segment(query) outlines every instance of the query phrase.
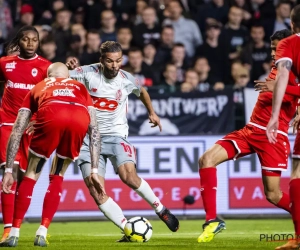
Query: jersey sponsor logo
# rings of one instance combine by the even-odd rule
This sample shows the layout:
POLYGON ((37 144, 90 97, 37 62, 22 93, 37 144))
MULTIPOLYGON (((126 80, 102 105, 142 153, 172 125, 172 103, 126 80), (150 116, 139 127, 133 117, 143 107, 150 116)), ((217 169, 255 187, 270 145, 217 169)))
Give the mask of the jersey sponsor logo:
POLYGON ((114 100, 109 100, 105 98, 100 98, 92 96, 91 95, 93 103, 95 108, 99 110, 104 111, 112 112, 116 110, 118 106, 118 102, 114 100))
POLYGON ((35 68, 33 68, 31 72, 31 73, 33 77, 37 76, 38 72, 39 71, 35 68))
POLYGON ((119 89, 116 93, 116 100, 119 101, 121 100, 122 96, 122 91, 119 89))
POLYGON ((64 96, 75 97, 74 93, 73 95, 73 90, 66 88, 64 89, 57 89, 53 91, 53 96, 64 96))
POLYGON ((6 86, 6 88, 23 89, 30 90, 36 85, 32 84, 18 83, 11 82, 13 81, 8 80, 6 86))
POLYGON ((10 63, 6 63, 5 67, 6 71, 7 72, 12 71, 14 71, 12 70, 16 68, 16 64, 18 64, 14 61, 10 63))
POLYGON ((93 91, 91 92, 97 92, 97 89, 95 88, 90 89, 93 91))

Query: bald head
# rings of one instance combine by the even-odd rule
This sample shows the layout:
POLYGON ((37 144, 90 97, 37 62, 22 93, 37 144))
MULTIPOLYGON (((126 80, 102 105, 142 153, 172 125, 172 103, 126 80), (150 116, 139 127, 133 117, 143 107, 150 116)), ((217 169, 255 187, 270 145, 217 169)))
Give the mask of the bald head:
POLYGON ((59 77, 68 78, 69 76, 69 71, 66 65, 62 63, 58 62, 56 63, 54 63, 49 66, 48 69, 47 73, 48 77, 59 77))

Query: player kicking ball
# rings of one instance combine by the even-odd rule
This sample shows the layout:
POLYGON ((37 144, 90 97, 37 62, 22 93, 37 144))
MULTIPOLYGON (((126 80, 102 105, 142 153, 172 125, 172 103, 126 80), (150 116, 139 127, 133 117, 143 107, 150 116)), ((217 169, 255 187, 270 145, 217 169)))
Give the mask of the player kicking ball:
MULTIPOLYGON (((240 130, 232 132, 217 142, 200 157, 199 162, 199 169, 201 190, 201 195, 206 215, 206 221, 203 226, 203 232, 198 238, 198 242, 210 242, 214 237, 218 233, 225 229, 225 222, 217 218, 216 209, 217 177, 217 171, 216 166, 225 161, 242 157, 254 153, 258 155, 261 164, 262 172, 262 178, 266 198, 270 203, 291 213, 290 203, 290 199, 289 195, 281 191, 280 184, 281 171, 286 171, 290 149, 287 132, 289 127, 289 123, 295 114, 298 98, 291 95, 285 94, 282 107, 280 111, 280 118, 278 134, 278 144, 271 145, 266 135, 266 128, 272 112, 272 93, 268 92, 260 93, 252 114, 250 121, 245 127, 240 130)), ((282 30, 276 32, 271 38, 271 46, 273 61, 278 42, 292 34, 289 30, 282 30)), ((297 86, 298 80, 291 72, 288 77, 289 85, 297 86)), ((267 80, 275 80, 277 71, 276 67, 273 66, 267 80)))
MULTIPOLYGON (((153 123, 152 128, 157 126, 161 129, 160 120, 153 109, 149 95, 145 89, 139 85, 138 81, 129 73, 120 69, 122 62, 122 49, 119 43, 108 41, 101 45, 100 51, 101 53, 100 63, 86 66, 79 67, 74 70, 70 71, 70 77, 83 83, 88 90, 92 98, 97 115, 97 119, 101 136, 101 148, 99 168, 99 178, 104 186, 107 159, 111 161, 115 171, 123 182, 128 186, 134 190, 151 206, 159 217, 168 227, 171 231, 176 232, 179 228, 179 220, 165 207, 154 193, 148 183, 137 175, 136 168, 136 159, 135 148, 128 140, 128 125, 126 116, 127 110, 128 95, 134 93, 144 103, 149 115, 149 123, 153 123)), ((91 167, 89 143, 87 136, 80 151, 78 162, 86 185, 100 210, 103 212, 106 217, 122 230, 127 222, 122 210, 114 200, 106 195, 100 199, 91 187, 90 177, 91 167)), ((75 68, 77 61, 70 61, 67 65, 71 68, 75 68)), ((125 236, 119 241, 128 241, 125 236)))
POLYGON ((18 243, 21 225, 25 215, 30 205, 34 187, 40 175, 45 162, 50 156, 55 149, 57 151, 51 167, 49 178, 50 182, 44 199, 41 224, 36 233, 34 245, 43 247, 47 246, 47 241, 46 237, 48 228, 58 207, 62 190, 63 177, 70 163, 78 157, 83 140, 87 132, 89 136, 90 158, 91 166, 89 178, 91 187, 96 197, 100 199, 104 195, 104 191, 98 177, 98 170, 100 147, 100 138, 95 111, 92 101, 85 87, 80 83, 69 78, 69 72, 66 66, 61 63, 54 63, 48 67, 48 78, 36 85, 26 96, 20 109, 10 137, 8 143, 7 148, 6 165, 3 180, 3 191, 10 194, 14 180, 12 175, 14 160, 18 150, 22 136, 29 122, 32 115, 36 113, 36 122, 33 137, 30 143, 29 148, 28 168, 16 194, 15 206, 12 227, 8 237, 4 242, 0 243, 0 247, 16 247, 18 243))

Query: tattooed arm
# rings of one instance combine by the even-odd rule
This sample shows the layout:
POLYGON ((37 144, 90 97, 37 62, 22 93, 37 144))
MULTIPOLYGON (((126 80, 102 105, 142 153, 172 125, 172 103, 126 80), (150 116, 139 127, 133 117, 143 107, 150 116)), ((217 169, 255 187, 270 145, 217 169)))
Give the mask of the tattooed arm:
POLYGON ((100 142, 100 133, 98 127, 97 121, 95 108, 91 107, 88 107, 88 109, 90 116, 90 122, 88 130, 89 138, 89 146, 91 158, 91 162, 92 170, 93 168, 97 170, 98 170, 99 161, 99 157, 101 149, 100 142))
POLYGON ((19 112, 11 134, 8 143, 7 147, 6 160, 6 169, 12 169, 14 164, 14 160, 17 153, 22 136, 25 130, 26 129, 31 117, 31 111, 26 109, 21 109, 19 112))
POLYGON ((277 63, 277 73, 275 86, 273 95, 272 112, 271 118, 268 124, 266 133, 269 141, 271 143, 276 143, 277 132, 279 124, 278 125, 279 115, 283 98, 285 93, 289 78, 289 70, 290 72, 292 66, 292 62, 289 60, 283 60, 277 63))
POLYGON ((273 98, 272 116, 278 117, 280 111, 281 105, 289 79, 289 70, 290 72, 292 66, 292 62, 289 60, 283 60, 278 63, 277 68, 277 74, 273 98))

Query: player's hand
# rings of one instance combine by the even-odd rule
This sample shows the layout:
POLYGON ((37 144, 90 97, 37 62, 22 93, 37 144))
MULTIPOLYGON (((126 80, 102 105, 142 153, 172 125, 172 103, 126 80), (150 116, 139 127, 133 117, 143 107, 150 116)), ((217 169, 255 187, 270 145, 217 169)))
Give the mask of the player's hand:
POLYGON ((2 184, 2 188, 3 192, 7 194, 12 193, 11 188, 14 182, 14 179, 12 173, 7 173, 9 172, 5 173, 4 174, 2 184))
POLYGON ((25 131, 26 131, 26 134, 31 135, 34 133, 34 125, 37 123, 35 122, 37 121, 33 120, 31 121, 30 121, 25 131))
POLYGON ((275 85, 275 81, 270 79, 266 79, 266 81, 261 81, 259 80, 253 81, 257 84, 254 87, 256 91, 259 91, 260 93, 265 92, 273 92, 274 90, 275 85))
POLYGON ((299 114, 297 115, 296 115, 291 125, 293 128, 293 134, 296 134, 299 129, 300 118, 300 114, 299 114))
POLYGON ((154 113, 152 114, 150 114, 149 117, 149 123, 150 123, 154 124, 150 127, 154 127, 158 126, 160 130, 160 132, 162 131, 162 127, 160 123, 160 118, 154 113))
POLYGON ((93 186, 98 194, 100 199, 102 199, 106 194, 105 190, 99 179, 98 174, 94 173, 93 172, 90 176, 90 180, 93 185, 93 186))
POLYGON ((76 68, 78 64, 78 62, 76 58, 73 58, 67 62, 66 65, 69 70, 72 70, 76 68))
POLYGON ((275 144, 277 141, 276 136, 277 138, 278 122, 278 118, 276 118, 272 116, 267 126, 266 133, 267 136, 270 143, 275 144))

